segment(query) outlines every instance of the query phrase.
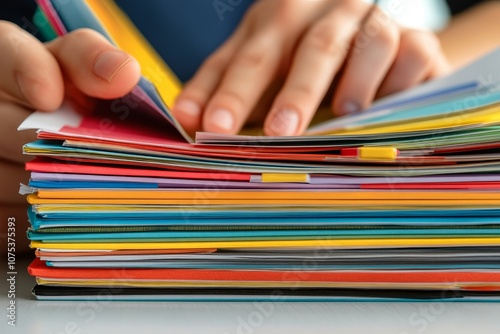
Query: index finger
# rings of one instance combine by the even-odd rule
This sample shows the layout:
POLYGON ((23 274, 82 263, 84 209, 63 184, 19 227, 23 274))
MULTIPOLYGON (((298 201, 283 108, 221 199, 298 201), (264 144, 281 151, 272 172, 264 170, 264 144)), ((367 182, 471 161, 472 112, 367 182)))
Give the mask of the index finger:
POLYGON ((291 69, 281 91, 276 98, 263 126, 267 135, 289 136, 300 134, 309 124, 327 91, 336 73, 343 63, 348 49, 345 45, 349 45, 358 28, 359 13, 350 8, 340 7, 335 7, 306 33, 299 45, 293 60, 291 69))

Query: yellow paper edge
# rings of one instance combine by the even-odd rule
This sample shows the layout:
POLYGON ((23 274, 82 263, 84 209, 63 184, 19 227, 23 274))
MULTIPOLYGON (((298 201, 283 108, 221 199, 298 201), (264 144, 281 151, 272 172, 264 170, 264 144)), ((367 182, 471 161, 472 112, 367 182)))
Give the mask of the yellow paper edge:
POLYGON ((321 135, 333 135, 337 134, 348 135, 373 134, 377 134, 401 132, 408 132, 430 130, 436 130, 455 127, 467 126, 485 124, 492 124, 500 122, 500 106, 496 105, 497 106, 490 107, 476 111, 461 112, 450 114, 444 114, 436 118, 403 122, 403 123, 392 124, 386 125, 368 126, 355 129, 342 129, 322 132, 321 135))
POLYGON ((260 191, 244 191, 222 190, 215 191, 195 190, 145 190, 125 189, 121 190, 69 189, 40 189, 37 197, 48 199, 154 199, 187 200, 186 204, 202 204, 206 201, 215 200, 256 200, 260 201, 293 200, 407 200, 500 200, 500 191, 495 191, 411 191, 403 190, 399 191, 371 190, 322 191, 272 191, 266 190, 260 191))
POLYGON ((322 247, 339 248, 392 247, 410 247, 453 246, 461 246, 500 245, 500 238, 490 237, 485 238, 430 238, 378 239, 312 240, 279 240, 257 241, 217 241, 195 242, 165 242, 131 243, 126 242, 122 243, 49 243, 37 241, 31 241, 30 248, 57 249, 100 250, 147 249, 180 249, 203 248, 231 249, 234 248, 309 248, 322 247))
POLYGON ((168 66, 147 41, 136 27, 130 20, 113 1, 91 0, 86 0, 86 3, 104 27, 119 48, 133 56, 140 63, 143 76, 154 84, 165 104, 170 108, 172 107, 176 98, 182 89, 182 85, 180 81, 168 66))
MULTIPOLYGON (((362 201, 356 200, 293 200, 289 199, 279 200, 250 200, 246 199, 234 200, 228 199, 226 200, 205 200, 197 204, 218 206, 225 205, 283 205, 306 206, 310 207, 319 206, 340 206, 358 208, 364 208, 368 206, 385 206, 389 207, 404 206, 416 206, 420 207, 425 206, 432 207, 455 206, 481 207, 500 206, 500 200, 458 200, 454 199, 440 200, 394 200, 390 199, 386 200, 366 200, 362 201)), ((135 204, 152 205, 193 205, 193 200, 159 199, 141 199, 137 198, 133 199, 44 199, 40 198, 35 195, 28 195, 28 204, 79 204, 98 205, 102 204, 115 205, 131 205, 135 204)))

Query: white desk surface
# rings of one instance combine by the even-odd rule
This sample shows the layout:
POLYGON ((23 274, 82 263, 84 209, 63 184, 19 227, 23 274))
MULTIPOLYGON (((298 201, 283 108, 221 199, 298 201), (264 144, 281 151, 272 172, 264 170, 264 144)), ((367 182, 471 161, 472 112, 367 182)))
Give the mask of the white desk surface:
POLYGON ((0 333, 53 334, 117 333, 122 334, 170 333, 175 334, 189 333, 246 334, 275 333, 306 333, 310 334, 329 333, 393 333, 398 334, 467 333, 480 334, 487 333, 500 334, 500 303, 288 303, 266 304, 264 311, 255 303, 179 303, 157 302, 110 302, 106 301, 86 302, 36 302, 31 296, 31 289, 35 281, 23 270, 30 261, 18 261, 16 308, 16 327, 12 327, 7 324, 8 289, 6 278, 1 280, 0 308, 4 314, 0 318, 0 333))

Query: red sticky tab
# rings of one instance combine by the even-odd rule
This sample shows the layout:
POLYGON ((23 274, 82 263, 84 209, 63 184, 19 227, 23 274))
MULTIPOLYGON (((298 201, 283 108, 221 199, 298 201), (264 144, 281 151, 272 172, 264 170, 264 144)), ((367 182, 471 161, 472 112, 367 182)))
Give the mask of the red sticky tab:
POLYGON ((357 157, 358 155, 358 148, 342 148, 340 152, 342 156, 353 157, 357 157))

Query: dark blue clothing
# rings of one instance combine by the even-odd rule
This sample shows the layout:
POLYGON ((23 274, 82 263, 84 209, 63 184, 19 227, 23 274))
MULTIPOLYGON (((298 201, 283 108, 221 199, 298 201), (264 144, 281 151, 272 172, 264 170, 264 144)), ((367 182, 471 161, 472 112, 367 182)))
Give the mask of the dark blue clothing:
MULTIPOLYGON (((161 56, 183 82, 192 76, 203 60, 225 40, 235 29, 245 12, 254 0, 115 0, 118 5, 126 12, 161 56)), ((36 7, 33 0, 1 0, 0 5, 0 19, 13 21, 32 33, 36 32, 27 20, 32 18, 36 7)), ((447 0, 451 10, 455 14, 469 8, 482 0, 447 0)))
POLYGON ((232 33, 253 0, 144 0, 140 1, 134 0, 116 0, 116 2, 128 15, 166 62, 183 82, 188 80, 194 73, 204 59, 209 55, 232 33))

